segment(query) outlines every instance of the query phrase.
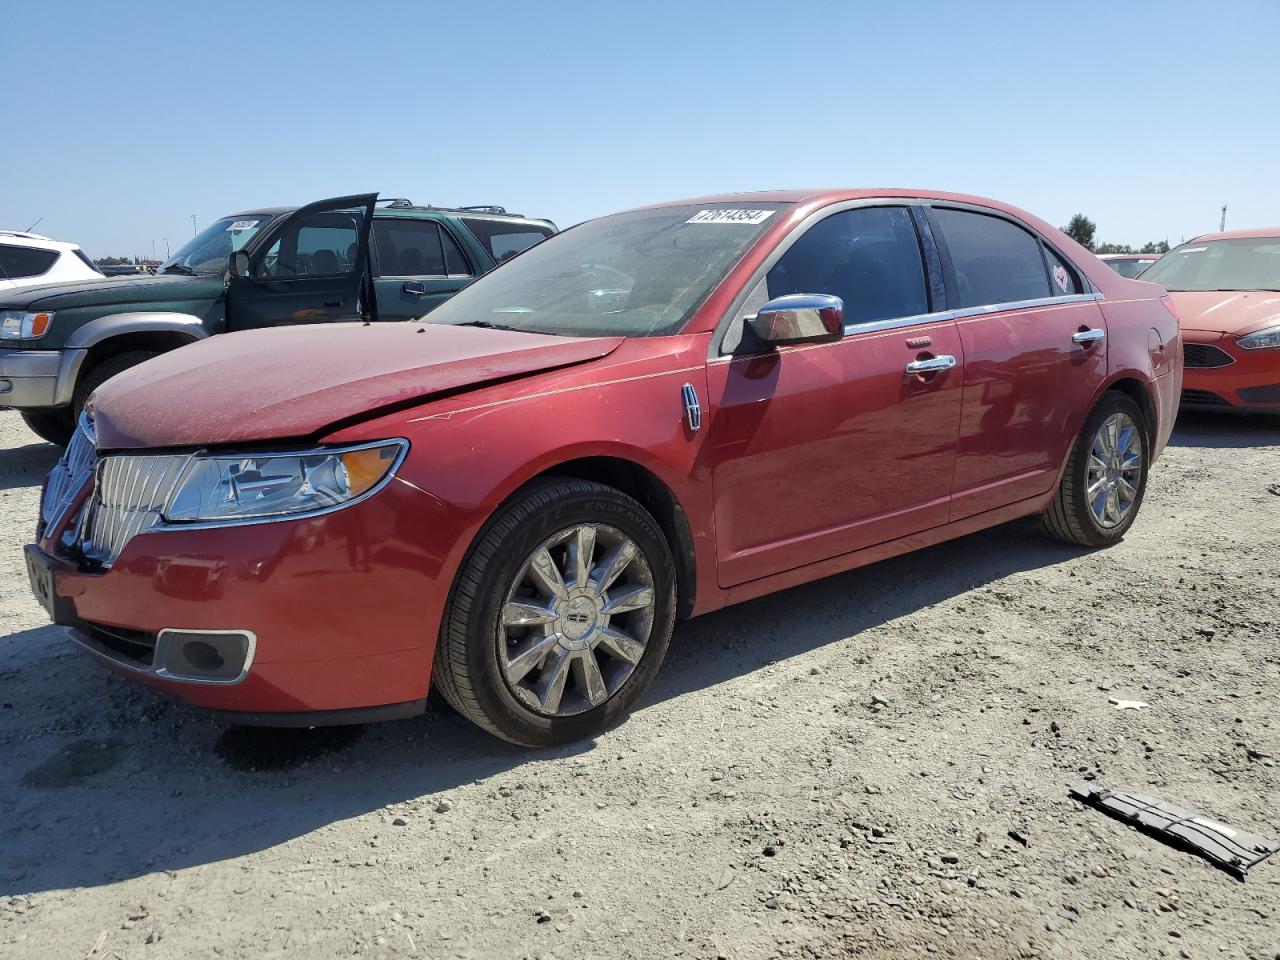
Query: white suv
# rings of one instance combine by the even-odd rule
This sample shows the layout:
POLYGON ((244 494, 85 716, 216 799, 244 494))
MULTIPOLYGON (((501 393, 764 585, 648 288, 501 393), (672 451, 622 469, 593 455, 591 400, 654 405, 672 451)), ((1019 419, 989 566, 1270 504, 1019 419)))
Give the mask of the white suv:
POLYGON ((102 273, 76 244, 57 241, 32 233, 0 230, 0 290, 59 282, 101 278, 102 273))

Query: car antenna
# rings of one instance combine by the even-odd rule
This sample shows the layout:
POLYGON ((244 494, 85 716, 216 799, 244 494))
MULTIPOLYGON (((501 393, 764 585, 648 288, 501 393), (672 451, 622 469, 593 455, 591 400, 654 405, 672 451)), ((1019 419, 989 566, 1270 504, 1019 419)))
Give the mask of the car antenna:
POLYGON ((42 216, 29 226, 24 232, 28 233, 32 232, 37 225, 45 219, 43 216, 42 216))

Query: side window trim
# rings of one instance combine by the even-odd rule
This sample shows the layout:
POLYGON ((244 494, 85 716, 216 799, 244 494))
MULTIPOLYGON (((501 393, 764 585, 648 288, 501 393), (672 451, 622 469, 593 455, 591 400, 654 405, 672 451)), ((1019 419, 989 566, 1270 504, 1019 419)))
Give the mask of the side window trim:
MULTIPOLYGON (((451 239, 469 272, 463 274, 447 273, 443 276, 449 279, 473 278, 478 275, 474 265, 467 253, 464 245, 459 241, 457 236, 445 221, 436 221, 443 234, 451 239)), ((447 269, 448 265, 448 255, 443 258, 447 269)))
MULTIPOLYGON (((717 323, 708 348, 708 359, 732 358, 737 347, 737 338, 732 338, 733 346, 727 351, 723 349, 731 327, 743 316, 742 311, 750 296, 767 276, 769 272, 807 231, 832 215, 867 207, 898 207, 910 210, 924 203, 918 199, 909 197, 882 197, 842 201, 819 208, 811 213, 791 230, 775 247, 745 283, 717 323)), ((845 335, 952 319, 943 306, 935 310, 932 300, 933 284, 927 252, 922 251, 922 266, 925 270, 927 294, 930 298, 931 312, 914 316, 859 324, 848 324, 845 328, 845 335)), ((917 222, 916 226, 917 242, 923 244, 923 238, 917 222)))
POLYGON ((1016 218, 996 209, 957 202, 923 201, 918 204, 923 207, 944 264, 944 274, 948 295, 948 301, 955 316, 964 317, 1062 302, 1095 301, 1104 299, 1085 274, 1074 262, 1046 240, 1040 233, 1016 218), (933 208, 945 208, 994 217, 1005 221, 1031 235, 1038 243, 1051 294, 1046 297, 1020 301, 1005 301, 965 308, 958 308, 959 299, 954 278, 954 269, 944 235, 932 217, 933 208), (1052 295, 1053 283, 1045 250, 1053 253, 1074 275, 1083 293, 1052 295))
POLYGON ((477 276, 475 269, 463 246, 443 221, 425 218, 387 217, 374 217, 374 227, 379 223, 411 223, 416 225, 427 224, 433 225, 441 242, 441 261, 447 272, 437 274, 406 274, 384 273, 382 269, 381 256, 376 238, 376 231, 371 229, 371 246, 374 251, 374 274, 377 279, 467 279, 477 276), (445 242, 444 237, 449 237, 470 272, 462 274, 447 273, 448 257, 444 249, 445 242))
MULTIPOLYGON (((725 351, 723 347, 731 327, 742 315, 742 311, 751 294, 792 245, 809 229, 830 215, 861 207, 878 206, 905 206, 919 211, 930 227, 928 235, 939 258, 947 299, 946 305, 927 314, 856 325, 846 325, 845 335, 884 330, 1067 303, 1101 301, 1106 299, 1074 262, 1027 225, 1001 211, 976 205, 916 198, 885 197, 854 200, 828 205, 813 212, 791 230, 779 243, 745 283, 718 322, 708 347, 708 360, 731 359, 735 356, 733 349, 725 351), (953 306, 958 302, 949 253, 930 216, 932 207, 946 207, 994 216, 1003 219, 1028 232, 1051 250, 1077 274, 1084 293, 961 308, 953 306)), ((917 219, 917 232, 923 243, 925 235, 917 219)), ((926 248, 926 267, 931 266, 926 248)), ((933 281, 929 280, 931 296, 933 281)))

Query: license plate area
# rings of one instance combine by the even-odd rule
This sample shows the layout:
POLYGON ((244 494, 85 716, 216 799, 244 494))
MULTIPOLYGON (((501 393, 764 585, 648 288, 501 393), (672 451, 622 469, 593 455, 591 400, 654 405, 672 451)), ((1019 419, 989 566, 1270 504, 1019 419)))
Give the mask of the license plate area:
POLYGON ((56 591, 55 571, 61 567, 60 563, 47 555, 35 545, 27 545, 24 554, 31 591, 37 600, 56 624, 73 625, 78 619, 71 601, 58 595, 56 591))

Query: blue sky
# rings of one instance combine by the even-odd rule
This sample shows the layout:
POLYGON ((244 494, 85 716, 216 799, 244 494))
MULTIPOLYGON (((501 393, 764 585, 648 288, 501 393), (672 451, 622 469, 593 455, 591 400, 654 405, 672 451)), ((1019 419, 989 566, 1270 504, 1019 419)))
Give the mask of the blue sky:
POLYGON ((81 243, 91 255, 149 254, 153 240, 177 247, 199 223, 245 208, 370 190, 437 204, 496 203, 566 225, 628 206, 713 192, 799 186, 918 186, 977 193, 1013 202, 1059 224, 1081 210, 1098 222, 1100 238, 1133 244, 1216 229, 1220 205, 1228 203, 1228 227, 1280 225, 1280 1, 1043 3, 1026 2, 764 3, 627 2, 557 3, 306 2, 115 4, 76 2, 6 3, 0 26, 4 138, 0 153, 0 227, 22 229, 43 216, 37 231, 81 243))

